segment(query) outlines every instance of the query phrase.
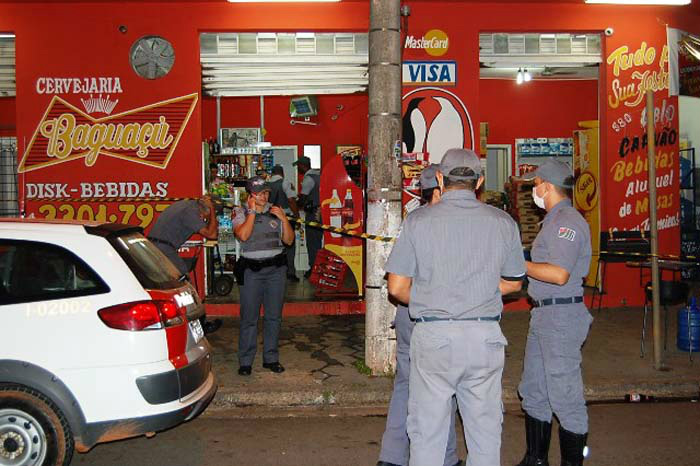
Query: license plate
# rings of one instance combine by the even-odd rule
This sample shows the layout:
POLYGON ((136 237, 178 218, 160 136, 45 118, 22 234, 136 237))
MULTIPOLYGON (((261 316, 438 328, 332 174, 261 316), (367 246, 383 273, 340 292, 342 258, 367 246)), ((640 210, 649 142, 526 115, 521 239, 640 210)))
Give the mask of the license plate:
POLYGON ((197 343, 203 338, 204 334, 201 324, 199 320, 195 320, 190 322, 189 323, 189 327, 193 337, 195 341, 195 343, 197 343))

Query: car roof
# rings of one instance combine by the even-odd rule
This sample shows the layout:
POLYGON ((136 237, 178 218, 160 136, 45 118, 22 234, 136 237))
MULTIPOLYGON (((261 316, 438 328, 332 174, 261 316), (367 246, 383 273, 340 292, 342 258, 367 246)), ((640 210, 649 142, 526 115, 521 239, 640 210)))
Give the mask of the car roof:
POLYGON ((14 230, 18 229, 44 232, 49 228, 53 231, 62 231, 74 233, 83 233, 96 234, 100 236, 105 236, 113 234, 125 233, 129 231, 143 231, 140 227, 129 225, 96 221, 49 219, 27 218, 11 217, 9 218, 0 218, 0 230, 14 230))

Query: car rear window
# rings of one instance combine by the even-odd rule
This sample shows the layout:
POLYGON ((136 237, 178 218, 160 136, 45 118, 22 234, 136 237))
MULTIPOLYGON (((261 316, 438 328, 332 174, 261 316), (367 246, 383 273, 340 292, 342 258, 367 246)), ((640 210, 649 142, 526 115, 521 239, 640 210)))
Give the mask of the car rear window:
POLYGON ((136 232, 128 232, 128 233, 107 237, 110 242, 125 261, 138 280, 144 288, 161 290, 181 287, 180 279, 181 275, 178 270, 164 254, 141 234, 136 232))
POLYGON ((107 293, 111 290, 98 275, 83 261, 70 251, 57 245, 33 241, 2 239, 0 243, 0 304, 23 303, 61 299, 107 293))

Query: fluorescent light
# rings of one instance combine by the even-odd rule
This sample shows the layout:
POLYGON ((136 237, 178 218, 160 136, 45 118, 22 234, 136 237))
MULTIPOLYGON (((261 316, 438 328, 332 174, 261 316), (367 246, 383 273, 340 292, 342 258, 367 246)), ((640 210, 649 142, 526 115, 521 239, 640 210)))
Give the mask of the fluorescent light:
POLYGON ((292 3, 313 2, 338 2, 341 0, 227 0, 228 2, 233 3, 292 3))
POLYGON ((0 38, 15 38, 15 36, 14 34, 0 33, 0 38))
POLYGON ((691 2, 691 0, 585 0, 585 3, 592 4, 609 4, 632 5, 689 5, 691 2))

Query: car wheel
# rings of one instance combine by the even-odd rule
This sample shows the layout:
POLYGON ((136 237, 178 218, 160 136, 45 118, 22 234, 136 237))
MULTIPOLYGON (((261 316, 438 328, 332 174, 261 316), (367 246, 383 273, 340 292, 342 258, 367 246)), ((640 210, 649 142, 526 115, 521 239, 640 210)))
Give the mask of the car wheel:
POLYGON ((15 385, 0 385, 0 464, 16 466, 66 466, 70 464, 74 448, 74 441, 66 419, 62 412, 44 395, 27 387, 15 385))
POLYGON ((233 278, 227 275, 223 275, 216 278, 214 282, 214 286, 216 294, 220 296, 227 296, 232 290, 234 283, 233 278))

